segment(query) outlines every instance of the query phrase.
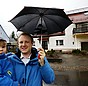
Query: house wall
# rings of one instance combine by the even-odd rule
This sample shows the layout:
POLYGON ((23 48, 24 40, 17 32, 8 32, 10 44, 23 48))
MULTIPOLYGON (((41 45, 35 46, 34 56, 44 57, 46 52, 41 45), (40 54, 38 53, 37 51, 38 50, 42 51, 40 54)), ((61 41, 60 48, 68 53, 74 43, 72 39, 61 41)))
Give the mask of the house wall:
MULTIPOLYGON (((73 24, 72 24, 65 29, 65 35, 61 36, 60 35, 56 36, 49 37, 48 48, 48 50, 54 49, 55 50, 69 51, 75 49, 80 49, 81 51, 81 42, 88 42, 88 31, 86 36, 85 33, 77 33, 77 35, 75 34, 73 34, 73 29, 76 28, 77 28, 76 25, 77 23, 88 22, 88 14, 86 16, 85 13, 85 9, 79 9, 81 10, 77 10, 81 12, 74 13, 75 11, 71 14, 68 15, 71 20, 72 20, 73 24), (56 45, 56 40, 63 40, 63 45, 56 45)), ((40 47, 40 45, 39 40, 35 40, 35 46, 40 47)), ((86 11, 88 12, 88 10, 86 11)))
POLYGON ((40 45, 38 38, 34 38, 34 40, 33 38, 34 42, 33 46, 37 48, 41 47, 41 43, 40 45))
POLYGON ((72 31, 74 27, 75 29, 75 24, 72 24, 66 28, 65 31, 65 35, 63 36, 58 36, 50 37, 49 40, 49 44, 48 49, 51 50, 51 49, 58 50, 63 50, 63 51, 67 50, 71 50, 76 48, 76 47, 75 43, 72 42, 75 42, 75 37, 74 39, 72 31), (58 45, 57 47, 56 42, 56 40, 63 40, 63 45, 58 45))
MULTIPOLYGON (((81 49, 81 42, 87 41, 88 39, 88 38, 81 38, 83 37, 78 38, 74 36, 73 35, 73 28, 77 27, 74 25, 76 24, 72 24, 66 28, 65 31, 65 35, 61 36, 55 36, 49 37, 48 48, 48 50, 54 49, 55 50, 70 51, 72 51, 74 49, 81 49), (63 45, 58 45, 57 47, 56 42, 56 40, 63 40, 63 45)), ((41 47, 41 43, 40 45, 38 38, 34 38, 35 43, 34 44, 35 47, 37 48, 41 47)))
POLYGON ((81 50, 81 42, 88 42, 88 35, 82 35, 78 37, 76 37, 77 39, 77 45, 76 43, 77 48, 81 50))

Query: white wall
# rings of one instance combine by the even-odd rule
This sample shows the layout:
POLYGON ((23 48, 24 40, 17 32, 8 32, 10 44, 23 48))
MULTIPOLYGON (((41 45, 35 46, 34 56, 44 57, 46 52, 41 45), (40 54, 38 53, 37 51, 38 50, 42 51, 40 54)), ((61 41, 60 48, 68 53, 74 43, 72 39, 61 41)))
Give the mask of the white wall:
MULTIPOLYGON (((75 28, 75 24, 72 24, 66 28, 65 31, 65 35, 61 36, 55 36, 49 37, 48 50, 54 49, 55 50, 59 50, 66 51, 76 49, 81 49, 81 42, 86 42, 87 41, 88 43, 88 37, 84 38, 86 37, 82 38, 83 37, 78 38, 77 36, 73 36, 73 28, 75 28), (56 46, 56 40, 63 40, 64 45, 60 45, 56 46)), ((35 42, 35 46, 38 48, 42 46, 40 44, 38 38, 35 38, 34 40, 35 42)))
POLYGON ((53 49, 58 50, 65 50, 70 49, 68 50, 73 49, 76 47, 75 43, 73 45, 73 42, 75 42, 75 39, 73 36, 73 31, 72 33, 73 29, 74 27, 75 29, 75 25, 73 24, 72 24, 66 28, 65 31, 65 35, 64 36, 60 36, 50 37, 49 40, 49 44, 48 48, 49 50, 53 49), (64 44, 65 45, 60 45, 56 46, 56 40, 63 40, 64 44))
POLYGON ((34 42, 35 46, 33 47, 40 48, 41 46, 41 44, 40 44, 38 39, 40 38, 35 38, 33 39, 35 43, 34 42))
POLYGON ((76 46, 76 42, 75 44, 76 41, 74 37, 73 36, 73 28, 75 28, 75 24, 72 24, 66 28, 65 31, 65 40, 64 38, 65 42, 65 45, 66 49, 74 49, 76 46), (74 43, 74 44, 73 45, 73 43, 74 43))

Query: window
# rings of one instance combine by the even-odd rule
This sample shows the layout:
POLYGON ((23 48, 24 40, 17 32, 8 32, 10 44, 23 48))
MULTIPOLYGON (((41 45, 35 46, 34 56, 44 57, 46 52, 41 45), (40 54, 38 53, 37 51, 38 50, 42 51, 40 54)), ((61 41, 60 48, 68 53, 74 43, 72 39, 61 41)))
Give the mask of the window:
POLYGON ((77 28, 81 28, 88 27, 88 22, 84 23, 79 23, 77 24, 77 28))
POLYGON ((56 40, 56 46, 61 45, 63 45, 63 40, 56 40))
POLYGON ((56 40, 56 44, 58 47, 58 40, 56 40))
POLYGON ((73 44, 74 46, 74 42, 72 42, 73 44))
POLYGON ((44 50, 46 49, 47 51, 48 47, 48 41, 42 41, 42 46, 44 50))

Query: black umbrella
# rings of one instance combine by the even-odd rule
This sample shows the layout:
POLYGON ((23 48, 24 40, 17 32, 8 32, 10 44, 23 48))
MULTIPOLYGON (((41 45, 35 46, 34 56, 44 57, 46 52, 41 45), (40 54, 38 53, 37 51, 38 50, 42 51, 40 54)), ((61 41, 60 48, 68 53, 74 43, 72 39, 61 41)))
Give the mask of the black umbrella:
POLYGON ((20 31, 27 32, 31 34, 52 34, 58 32, 63 32, 72 22, 65 13, 63 9, 50 8, 34 7, 24 7, 14 18, 9 21, 18 29, 16 30, 20 31))

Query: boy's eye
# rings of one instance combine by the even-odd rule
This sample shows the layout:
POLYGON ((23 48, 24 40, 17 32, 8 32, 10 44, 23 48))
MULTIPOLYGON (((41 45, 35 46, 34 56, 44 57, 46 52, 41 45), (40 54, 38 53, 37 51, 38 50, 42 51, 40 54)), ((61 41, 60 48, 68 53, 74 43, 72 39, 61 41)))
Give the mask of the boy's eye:
POLYGON ((7 46, 2 46, 2 48, 5 48, 7 46))

